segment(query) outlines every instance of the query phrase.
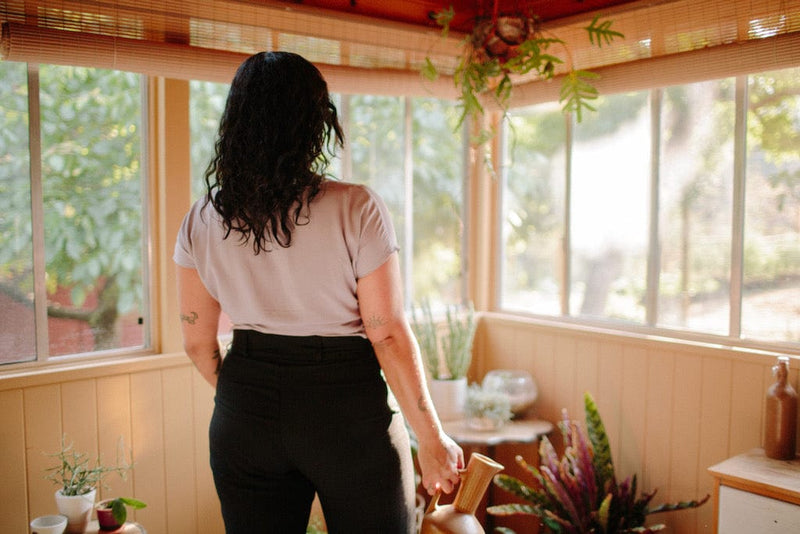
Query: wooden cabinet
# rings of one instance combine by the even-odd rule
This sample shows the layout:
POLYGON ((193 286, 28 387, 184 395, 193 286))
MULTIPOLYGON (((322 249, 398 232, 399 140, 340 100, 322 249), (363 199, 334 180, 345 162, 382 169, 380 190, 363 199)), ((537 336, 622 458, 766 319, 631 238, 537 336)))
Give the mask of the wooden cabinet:
POLYGON ((800 459, 784 461, 770 459, 765 456, 763 449, 755 449, 748 452, 728 459, 709 468, 709 471, 715 479, 715 491, 714 495, 716 532, 723 534, 785 534, 791 532, 800 532, 800 459))

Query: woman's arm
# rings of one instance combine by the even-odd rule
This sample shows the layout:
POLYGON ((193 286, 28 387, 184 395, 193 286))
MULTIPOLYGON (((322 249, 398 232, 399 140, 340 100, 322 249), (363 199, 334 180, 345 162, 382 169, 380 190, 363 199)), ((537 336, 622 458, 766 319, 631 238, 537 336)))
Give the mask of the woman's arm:
POLYGON ((419 349, 404 312, 398 256, 396 252, 379 268, 358 281, 357 292, 361 316, 367 336, 373 346, 388 383, 419 442, 418 457, 424 486, 431 495, 438 485, 445 493, 450 493, 459 479, 459 469, 464 467, 463 451, 443 431, 427 390, 419 349))
POLYGON ((217 378, 222 362, 217 336, 220 313, 220 305, 208 292, 195 269, 178 266, 177 273, 180 319, 185 351, 206 381, 216 388, 217 378))

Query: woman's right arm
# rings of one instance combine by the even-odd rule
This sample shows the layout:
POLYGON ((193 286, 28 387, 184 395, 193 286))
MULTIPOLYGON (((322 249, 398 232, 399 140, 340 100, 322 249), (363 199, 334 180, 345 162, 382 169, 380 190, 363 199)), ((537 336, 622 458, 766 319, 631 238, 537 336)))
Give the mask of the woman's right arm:
POLYGON ((205 380, 215 388, 222 361, 217 335, 220 312, 220 305, 208 292, 201 280, 197 270, 185 267, 177 266, 177 275, 180 317, 185 351, 205 380))

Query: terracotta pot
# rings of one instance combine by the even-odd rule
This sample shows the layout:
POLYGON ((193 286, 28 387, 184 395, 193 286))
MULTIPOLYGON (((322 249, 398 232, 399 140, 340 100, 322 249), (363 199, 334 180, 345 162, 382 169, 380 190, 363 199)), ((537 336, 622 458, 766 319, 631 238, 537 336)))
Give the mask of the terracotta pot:
POLYGON ((108 504, 113 499, 108 499, 99 502, 95 507, 97 517, 100 531, 107 532, 112 532, 120 529, 123 526, 114 518, 112 509, 108 504))

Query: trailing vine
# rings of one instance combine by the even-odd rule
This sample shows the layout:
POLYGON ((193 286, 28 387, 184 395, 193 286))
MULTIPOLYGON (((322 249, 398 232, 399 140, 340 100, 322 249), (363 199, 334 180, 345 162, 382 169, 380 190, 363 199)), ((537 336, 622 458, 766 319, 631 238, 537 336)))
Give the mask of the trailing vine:
MULTIPOLYGON (((492 16, 477 18, 472 31, 465 39, 463 49, 453 75, 455 85, 459 91, 458 101, 461 111, 457 129, 467 117, 479 117, 485 112, 481 99, 486 95, 506 114, 513 87, 512 76, 535 73, 542 79, 552 79, 557 65, 564 64, 568 67, 560 89, 559 101, 564 111, 575 115, 577 121, 581 122, 584 111, 595 111, 591 103, 599 94, 593 82, 599 76, 591 71, 576 69, 566 42, 545 32, 538 17, 533 14, 500 15, 495 1, 492 16), (565 60, 555 54, 552 49, 561 46, 565 52, 565 60)), ((591 45, 601 47, 625 36, 612 28, 612 21, 601 21, 598 15, 585 28, 591 45)), ((435 14, 434 19, 442 28, 442 36, 447 36, 455 13, 452 6, 435 14)), ((421 73, 426 79, 433 80, 438 77, 438 70, 427 57, 421 73)), ((483 131, 475 141, 480 144, 493 136, 492 132, 483 131)))

